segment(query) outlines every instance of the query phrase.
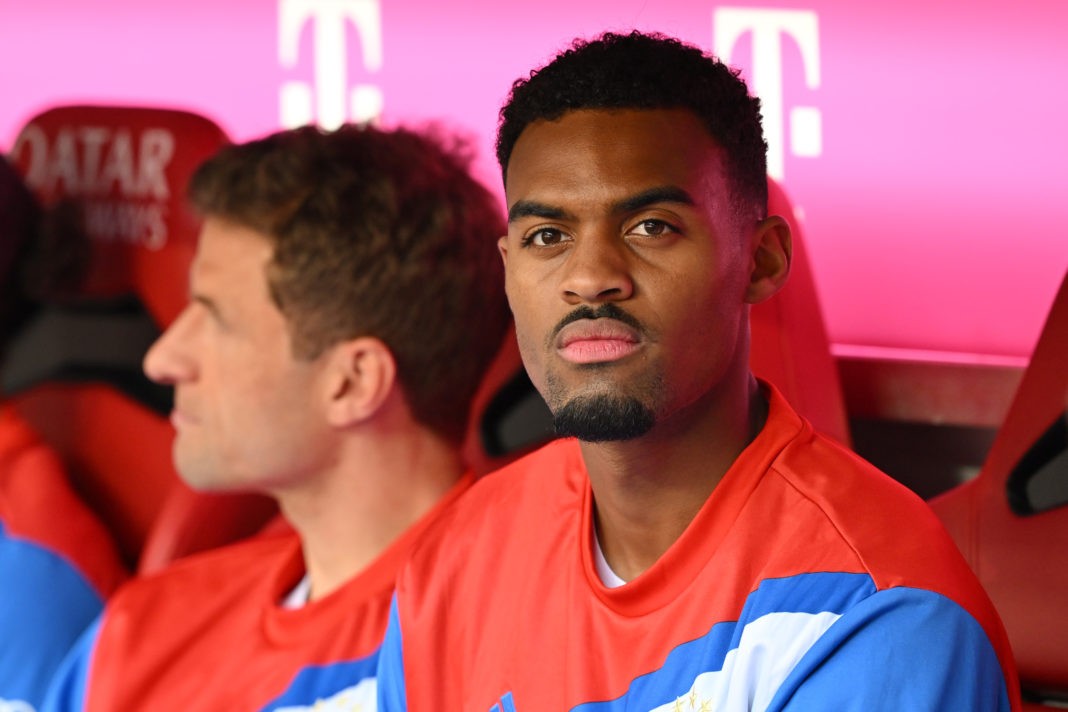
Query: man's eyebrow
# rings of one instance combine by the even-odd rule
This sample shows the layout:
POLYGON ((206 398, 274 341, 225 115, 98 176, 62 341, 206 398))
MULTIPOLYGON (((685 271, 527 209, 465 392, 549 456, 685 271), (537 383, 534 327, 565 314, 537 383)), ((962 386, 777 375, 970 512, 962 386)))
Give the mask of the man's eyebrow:
POLYGON ((511 206, 508 212, 508 222, 510 223, 523 218, 532 217, 557 220, 563 220, 569 217, 568 213, 561 208, 555 207, 535 201, 527 200, 519 200, 511 206))
POLYGON ((205 307, 214 317, 221 320, 222 318, 221 310, 215 300, 201 293, 194 292, 190 294, 190 301, 198 303, 205 307))
POLYGON ((624 199, 615 204, 614 212, 624 213, 633 212, 658 203, 677 203, 691 206, 696 204, 694 198, 686 191, 676 186, 662 186, 649 189, 630 197, 624 199))
MULTIPOLYGON (((646 190, 617 202, 613 207, 613 212, 632 212, 659 203, 676 203, 694 206, 696 200, 686 191, 676 186, 661 186, 646 190)), ((567 220, 571 215, 562 208, 531 200, 518 200, 508 211, 508 223, 524 218, 532 217, 556 220, 567 220)))

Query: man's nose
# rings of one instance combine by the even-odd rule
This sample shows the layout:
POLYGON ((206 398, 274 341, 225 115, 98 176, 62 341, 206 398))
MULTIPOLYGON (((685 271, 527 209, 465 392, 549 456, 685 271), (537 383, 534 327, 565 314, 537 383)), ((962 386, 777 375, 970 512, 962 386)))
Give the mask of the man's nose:
POLYGON ((567 258, 561 289, 565 300, 571 303, 598 303, 624 300, 632 297, 634 286, 631 271, 631 253, 621 236, 607 231, 579 235, 567 258))
POLYGON ((197 372, 196 363, 192 356, 192 340, 195 334, 197 317, 188 306, 163 334, 150 347, 143 360, 143 371, 150 380, 160 384, 171 385, 195 379, 197 372))

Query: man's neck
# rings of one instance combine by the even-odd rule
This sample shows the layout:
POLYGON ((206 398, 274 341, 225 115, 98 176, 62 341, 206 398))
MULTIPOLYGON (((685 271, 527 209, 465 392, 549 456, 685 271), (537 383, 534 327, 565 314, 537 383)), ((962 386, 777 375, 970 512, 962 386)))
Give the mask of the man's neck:
POLYGON ((344 444, 335 465, 328 471, 303 479, 301 485, 274 492, 282 512, 300 536, 306 568, 311 584, 310 600, 317 600, 330 594, 369 566, 405 531, 432 508, 462 475, 463 467, 455 447, 430 432, 420 430, 411 432, 395 432, 344 444))
POLYGON ((698 403, 664 423, 660 423, 647 435, 630 441, 581 444, 594 496, 594 521, 607 563, 622 579, 631 580, 653 565, 683 533, 737 457, 759 431, 766 417, 766 403, 752 378, 732 393, 720 394, 714 406, 698 403))

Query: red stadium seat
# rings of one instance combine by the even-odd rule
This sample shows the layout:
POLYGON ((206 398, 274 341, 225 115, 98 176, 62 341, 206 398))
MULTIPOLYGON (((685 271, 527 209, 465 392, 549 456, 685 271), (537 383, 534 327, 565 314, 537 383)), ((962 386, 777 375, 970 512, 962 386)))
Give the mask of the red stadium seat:
POLYGON ((787 195, 779 185, 769 179, 769 214, 782 216, 790 223, 793 235, 793 257, 789 279, 783 289, 772 298, 752 308, 750 317, 752 342, 750 361, 754 373, 776 385, 792 405, 811 422, 816 429, 848 446, 851 442, 843 394, 836 363, 832 355, 815 282, 799 220, 787 195))
MULTIPOLYGON (((0 404, 0 523, 8 534, 32 541, 64 557, 79 571, 102 598, 109 596, 125 577, 126 573, 108 534, 71 490, 62 463, 38 438, 10 407, 0 404)), ((43 596, 54 592, 42 591, 43 596)))
POLYGON ((47 111, 29 121, 17 137, 11 158, 51 216, 71 215, 70 229, 50 232, 55 239, 45 247, 49 258, 82 265, 82 273, 52 280, 39 296, 45 305, 14 339, 3 369, 3 392, 25 420, 59 453, 69 467, 74 487, 111 530, 127 563, 153 568, 173 558, 230 540, 237 530, 255 529, 268 517, 261 498, 194 495, 178 481, 171 462, 170 389, 150 384, 141 372, 141 360, 147 347, 186 304, 188 271, 195 250, 198 222, 185 205, 185 184, 196 166, 228 141, 221 129, 207 119, 186 112, 139 108, 68 106, 47 111), (200 506, 207 512, 224 511, 230 525, 204 526, 200 506))
MULTIPOLYGON (((769 213, 783 216, 792 226, 794 242, 792 269, 786 287, 772 298, 751 309, 751 365, 755 373, 775 384, 790 402, 821 431, 847 445, 851 444, 843 395, 836 364, 832 356, 814 279, 805 248, 799 221, 788 198, 782 188, 769 179, 769 213)), ((482 474, 502 466, 552 438, 551 416, 523 370, 513 333, 508 337, 475 402, 474 419, 465 451, 476 472, 482 474)))
POLYGON ((464 447, 465 460, 476 474, 481 476, 501 467, 552 438, 548 410, 527 377, 521 361, 513 327, 508 330, 500 351, 487 372, 472 404, 468 434, 464 447))
POLYGON ((992 598, 1004 622, 1016 656, 1025 697, 1033 699, 1027 709, 1052 709, 1037 700, 1057 701, 1062 709, 1068 701, 1068 615, 1064 614, 1068 593, 1068 409, 1068 279, 1066 275, 1026 372, 978 477, 932 500, 931 505, 944 522, 992 598))

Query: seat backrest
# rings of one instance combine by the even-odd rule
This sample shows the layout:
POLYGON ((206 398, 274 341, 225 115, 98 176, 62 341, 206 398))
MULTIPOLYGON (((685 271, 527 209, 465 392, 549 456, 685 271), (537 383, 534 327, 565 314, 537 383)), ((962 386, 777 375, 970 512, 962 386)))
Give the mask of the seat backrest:
POLYGON ((8 340, 24 319, 30 306, 22 283, 22 265, 40 217, 38 204, 27 188, 20 173, 0 154, 0 359, 3 356, 8 340))
MULTIPOLYGON (((101 599, 106 599, 126 576, 126 569, 121 563, 108 533, 71 490, 61 461, 32 431, 12 409, 0 403, 0 533, 34 543, 70 562, 92 587, 101 599)), ((51 595, 55 592, 41 591, 39 595, 51 595)))
POLYGON ((521 361, 513 327, 510 327, 503 341, 501 349, 487 371, 472 403, 468 431, 463 450, 464 458, 476 475, 481 476, 499 468, 551 439, 550 416, 547 408, 527 376, 521 361))
POLYGON ((30 710, 44 698, 49 682, 59 668, 67 651, 100 613, 103 603, 128 574, 107 531, 71 490, 64 467, 54 452, 40 441, 11 408, 0 403, 0 581, 4 582, 0 601, 0 635, 5 651, 0 657, 0 710, 30 710))
MULTIPOLYGON (((750 362, 755 374, 775 384, 791 404, 819 430, 849 446, 850 438, 843 395, 837 367, 831 352, 814 278, 807 255, 799 219, 783 189, 769 178, 769 214, 780 215, 790 223, 793 233, 793 261, 787 285, 771 299, 752 307, 750 317, 752 340, 750 362)), ((486 378, 473 410, 474 416, 465 452, 479 475, 497 468, 552 439, 551 415, 523 369, 513 332, 508 338, 486 378)))
POLYGON ((111 530, 128 565, 137 562, 150 531, 168 498, 198 499, 179 483, 171 462, 170 389, 151 384, 140 371, 144 351, 186 304, 188 271, 195 251, 199 223, 185 203, 185 187, 195 167, 229 141, 223 131, 208 119, 182 111, 129 107, 66 106, 51 109, 31 119, 16 139, 11 158, 50 216, 67 215, 66 229, 43 231, 46 258, 65 259, 71 253, 82 257, 82 271, 73 279, 48 286, 39 297, 44 305, 14 339, 3 368, 3 393, 21 415, 66 461, 75 489, 111 530))
MULTIPOLYGON (((63 464, 8 404, 0 401, 0 541, 20 541, 33 549, 39 547, 71 565, 101 600, 105 599, 127 575, 110 535, 72 491, 63 464)), ((19 313, 30 307, 22 283, 25 256, 34 239, 40 215, 38 204, 13 166, 0 156, 0 358, 4 355, 8 342, 24 318, 19 313)), ((72 604, 77 595, 74 591, 29 590, 25 593, 36 600, 46 599, 59 604, 72 604)), ((19 547, 8 546, 2 557, 8 574, 22 575, 28 562, 19 555, 19 547)), ((71 617, 54 616, 52 633, 76 635, 80 629, 76 614, 72 610, 71 617)), ((38 659, 24 660, 27 667, 36 670, 38 659)), ((26 641, 11 641, 16 647, 26 641)))
POLYGON ((930 501, 933 508, 942 519, 990 595, 1009 633, 1024 690, 1036 697, 1068 702, 1068 615, 1064 615, 1068 592, 1068 351, 1068 278, 1066 274, 1019 388, 978 476, 930 501))
POLYGON ((229 141, 221 129, 208 119, 182 111, 130 107, 67 106, 50 109, 30 120, 17 137, 10 156, 37 198, 48 207, 67 200, 81 213, 82 225, 89 238, 88 266, 76 289, 77 298, 114 298, 135 293, 159 325, 170 323, 186 304, 188 268, 194 255, 199 222, 185 204, 185 185, 197 165, 229 141))
POLYGON ((782 186, 769 179, 769 214, 782 216, 791 224, 793 239, 793 254, 790 274, 785 286, 771 299, 753 306, 750 313, 751 345, 750 363, 754 373, 777 386, 789 403, 811 422, 816 429, 848 446, 851 441, 843 393, 836 363, 832 354, 815 281, 800 220, 782 186))

